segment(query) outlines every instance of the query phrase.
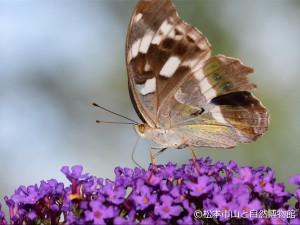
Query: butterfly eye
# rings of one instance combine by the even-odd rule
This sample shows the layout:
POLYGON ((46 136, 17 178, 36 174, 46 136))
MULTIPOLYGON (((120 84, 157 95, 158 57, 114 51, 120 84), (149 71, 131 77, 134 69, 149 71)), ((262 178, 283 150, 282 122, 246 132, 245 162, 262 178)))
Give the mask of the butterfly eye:
POLYGON ((144 124, 139 124, 138 126, 139 132, 143 134, 145 132, 145 128, 144 124))

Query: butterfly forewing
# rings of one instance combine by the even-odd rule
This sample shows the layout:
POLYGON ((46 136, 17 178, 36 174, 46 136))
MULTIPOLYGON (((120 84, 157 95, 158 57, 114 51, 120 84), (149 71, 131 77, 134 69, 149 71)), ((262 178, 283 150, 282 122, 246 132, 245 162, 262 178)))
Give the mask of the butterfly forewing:
POLYGON ((242 64, 239 60, 219 55, 210 58, 211 48, 205 36, 193 26, 187 24, 179 18, 174 6, 170 0, 140 0, 134 12, 130 22, 127 37, 126 54, 129 83, 129 88, 134 106, 141 119, 154 129, 147 136, 161 146, 174 147, 195 146, 218 147, 225 148, 234 147, 238 143, 250 142, 263 134, 268 129, 268 119, 267 110, 249 91, 255 89, 256 85, 250 82, 246 76, 254 70, 242 64))
POLYGON ((158 114, 159 108, 175 94, 176 89, 184 82, 184 78, 191 72, 193 68, 200 67, 210 56, 210 46, 205 36, 192 26, 187 24, 178 17, 174 6, 170 0, 153 0, 151 1, 141 0, 138 5, 132 16, 128 30, 126 52, 129 81, 129 85, 132 90, 133 102, 144 120, 152 127, 158 126, 159 122, 158 114))

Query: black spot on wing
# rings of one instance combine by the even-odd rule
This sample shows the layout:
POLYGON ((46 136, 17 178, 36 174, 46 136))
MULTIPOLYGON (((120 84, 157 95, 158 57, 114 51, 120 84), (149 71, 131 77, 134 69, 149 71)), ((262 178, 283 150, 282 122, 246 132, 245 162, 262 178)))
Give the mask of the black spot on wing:
MULTIPOLYGON (((149 60, 149 57, 145 54, 139 53, 135 58, 131 60, 129 65, 132 69, 134 72, 134 80, 136 84, 144 84, 147 80, 152 78, 155 76, 153 71, 151 67, 151 58, 149 60), (150 66, 149 71, 145 71, 145 66, 147 63, 150 64, 150 66)), ((150 54, 155 50, 151 49, 150 54)))
POLYGON ((170 38, 166 38, 164 41, 163 39, 162 46, 164 49, 169 49, 173 48, 176 44, 176 41, 174 39, 170 38))
POLYGON ((215 105, 222 105, 241 106, 251 106, 259 104, 259 101, 251 95, 252 94, 246 91, 241 91, 239 92, 235 92, 222 95, 216 97, 211 100, 211 103, 215 105))
POLYGON ((193 53, 197 53, 201 52, 201 48, 199 46, 195 45, 192 49, 191 51, 195 52, 193 53))
POLYGON ((191 114, 191 116, 197 116, 202 114, 202 112, 203 114, 205 110, 206 109, 202 108, 201 109, 191 114))
POLYGON ((185 54, 188 50, 188 46, 180 43, 181 44, 178 44, 174 51, 175 54, 181 56, 185 54))
POLYGON ((191 43, 195 43, 195 40, 191 37, 188 35, 187 34, 186 39, 191 43))
POLYGON ((184 34, 176 28, 175 29, 175 36, 180 35, 184 34))

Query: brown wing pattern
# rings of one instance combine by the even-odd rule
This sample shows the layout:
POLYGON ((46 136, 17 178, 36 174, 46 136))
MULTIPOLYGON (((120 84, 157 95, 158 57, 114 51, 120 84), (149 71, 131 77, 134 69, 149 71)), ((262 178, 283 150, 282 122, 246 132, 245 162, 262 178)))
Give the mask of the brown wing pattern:
POLYGON ((159 108, 172 98, 178 89, 184 82, 185 78, 194 70, 201 68, 203 64, 210 56, 211 52, 209 43, 202 33, 192 26, 187 24, 182 20, 178 16, 174 6, 170 0, 140 0, 134 12, 130 22, 127 36, 126 55, 127 66, 129 82, 129 88, 131 92, 133 103, 144 121, 148 123, 151 127, 159 127, 163 121, 159 121, 159 108))
POLYGON ((224 148, 233 147, 238 143, 245 142, 249 142, 256 139, 264 133, 268 127, 269 116, 267 114, 267 109, 261 105, 260 101, 247 91, 257 87, 247 79, 247 74, 253 72, 252 68, 242 65, 239 60, 219 55, 208 59, 202 68, 194 71, 179 88, 174 96, 161 110, 162 114, 165 118, 169 118, 171 128, 177 129, 178 133, 187 138, 187 144, 195 146, 224 147, 224 148))
POLYGON ((250 90, 255 89, 257 86, 250 82, 246 74, 252 73, 253 69, 242 64, 239 60, 226 57, 222 55, 217 55, 207 60, 202 67, 194 71, 186 78, 184 83, 177 89, 173 97, 167 105, 166 103, 161 111, 166 116, 172 118, 173 125, 179 125, 190 119, 183 116, 180 112, 191 111, 191 114, 199 114, 202 110, 208 111, 212 106, 210 103, 212 99, 218 96, 234 92, 250 90))

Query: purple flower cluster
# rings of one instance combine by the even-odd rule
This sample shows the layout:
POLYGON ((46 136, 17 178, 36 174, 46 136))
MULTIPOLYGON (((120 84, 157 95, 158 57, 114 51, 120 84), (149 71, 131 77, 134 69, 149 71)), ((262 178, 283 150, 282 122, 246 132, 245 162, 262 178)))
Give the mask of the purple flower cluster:
POLYGON ((210 158, 191 161, 179 168, 175 164, 169 163, 164 166, 160 165, 150 166, 148 170, 115 167, 115 181, 95 177, 82 173, 83 169, 81 166, 63 167, 61 171, 65 174, 71 184, 67 186, 54 180, 42 181, 40 185, 20 186, 10 198, 4 197, 9 209, 9 223, 5 218, 0 206, 0 224, 68 224, 300 224, 299 213, 300 191, 300 175, 291 178, 290 182, 298 186, 294 195, 286 191, 283 183, 277 183, 270 168, 239 167, 235 162, 231 161, 226 166, 223 162, 212 163, 210 158), (292 207, 287 203, 293 196, 296 200, 296 206, 292 207))

